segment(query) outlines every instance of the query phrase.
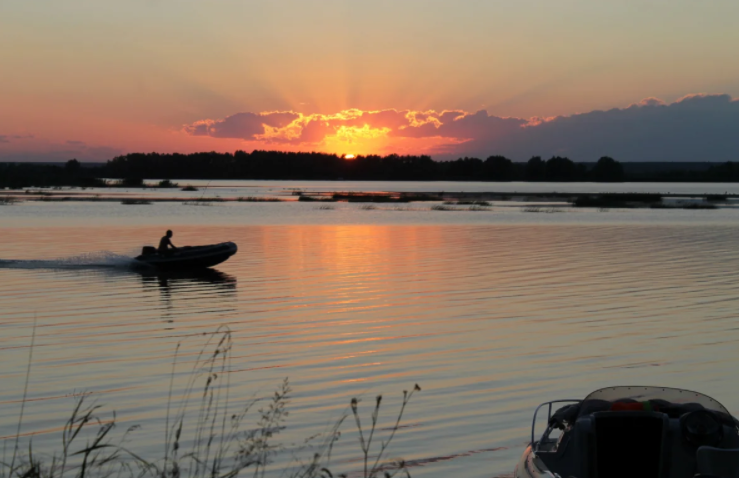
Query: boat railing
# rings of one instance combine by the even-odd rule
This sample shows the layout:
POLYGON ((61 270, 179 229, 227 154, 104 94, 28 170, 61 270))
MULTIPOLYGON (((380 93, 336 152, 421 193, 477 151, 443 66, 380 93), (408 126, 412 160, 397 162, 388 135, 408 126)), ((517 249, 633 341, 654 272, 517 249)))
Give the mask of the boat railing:
POLYGON ((561 399, 559 400, 555 400, 543 403, 536 408, 532 423, 530 446, 536 451, 538 451, 541 441, 547 438, 552 429, 550 424, 552 413, 552 408, 553 404, 564 403, 579 403, 583 400, 577 399, 561 399), (548 407, 547 428, 542 436, 542 440, 536 441, 535 436, 536 423, 537 415, 540 409, 546 406, 548 407))

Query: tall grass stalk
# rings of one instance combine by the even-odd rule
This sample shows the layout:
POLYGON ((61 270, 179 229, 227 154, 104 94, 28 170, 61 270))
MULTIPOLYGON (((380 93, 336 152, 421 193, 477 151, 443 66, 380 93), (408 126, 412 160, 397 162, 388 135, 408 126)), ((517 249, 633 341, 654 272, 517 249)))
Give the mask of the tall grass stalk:
POLYGON ((382 471, 385 477, 391 477, 400 472, 404 472, 406 476, 411 477, 403 461, 401 460, 389 465, 380 465, 383 456, 399 428, 403 414, 414 393, 421 390, 417 383, 409 393, 407 390, 403 391, 403 398, 400 410, 397 416, 395 423, 386 440, 382 441, 376 455, 374 462, 371 467, 368 466, 370 461, 370 454, 372 450, 372 442, 377 428, 377 424, 382 398, 382 394, 376 397, 375 407, 371 415, 371 426, 367 437, 365 440, 365 433, 362 427, 358 408, 359 400, 355 398, 351 402, 351 407, 358 431, 360 444, 363 454, 363 466, 364 478, 374 478, 382 471), (387 472, 388 469, 392 469, 392 473, 387 472))
POLYGON ((37 316, 34 314, 34 321, 32 329, 32 335, 25 379, 24 384, 24 388, 16 435, 14 446, 13 454, 9 468, 11 473, 14 469, 19 446, 20 435, 27 396, 28 391, 33 353, 35 342, 37 320, 37 316))
MULTIPOLYGON (((346 474, 334 475, 330 469, 331 452, 341 435, 340 430, 349 413, 344 414, 323 432, 307 439, 300 447, 287 449, 277 439, 286 426, 291 389, 287 378, 280 384, 269 399, 249 398, 233 413, 230 394, 231 353, 233 345, 231 331, 224 325, 208 335, 206 341, 195 358, 181 394, 176 393, 175 380, 182 344, 176 346, 171 370, 165 421, 164 448, 159 458, 152 461, 137 454, 125 446, 129 435, 139 429, 138 425, 130 426, 119 440, 114 440, 114 431, 118 423, 115 413, 107 419, 99 415, 102 407, 86 393, 76 395, 76 403, 61 432, 61 449, 48 456, 34 453, 29 439, 28 451, 21 453, 20 440, 23 416, 31 370, 32 353, 35 341, 35 321, 21 410, 12 459, 9 464, 0 461, 0 478, 201 478, 232 478, 249 473, 253 478, 264 478, 277 453, 289 451, 292 462, 284 463, 281 475, 290 478, 321 478, 346 477, 346 474), (247 426, 247 419, 258 403, 264 403, 256 412, 256 419, 252 426, 247 426)), ((403 401, 394 426, 386 438, 373 448, 380 408, 381 395, 377 400, 372 416, 372 425, 366 438, 359 419, 358 400, 353 398, 349 406, 356 420, 364 461, 364 478, 372 478, 381 473, 390 478, 401 471, 410 476, 403 461, 382 464, 385 453, 399 427, 404 411, 414 392, 421 389, 416 385, 410 393, 403 391, 403 401)))

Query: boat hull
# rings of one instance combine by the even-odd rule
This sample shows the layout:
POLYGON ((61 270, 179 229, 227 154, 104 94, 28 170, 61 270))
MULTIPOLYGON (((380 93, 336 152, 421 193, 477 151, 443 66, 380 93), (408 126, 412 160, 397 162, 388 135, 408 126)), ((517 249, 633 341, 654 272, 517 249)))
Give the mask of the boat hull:
POLYGON ((212 267, 225 261, 237 252, 238 248, 233 242, 220 243, 220 244, 201 246, 184 247, 167 254, 143 254, 135 258, 138 266, 149 268, 156 268, 157 270, 170 271, 196 270, 212 267))

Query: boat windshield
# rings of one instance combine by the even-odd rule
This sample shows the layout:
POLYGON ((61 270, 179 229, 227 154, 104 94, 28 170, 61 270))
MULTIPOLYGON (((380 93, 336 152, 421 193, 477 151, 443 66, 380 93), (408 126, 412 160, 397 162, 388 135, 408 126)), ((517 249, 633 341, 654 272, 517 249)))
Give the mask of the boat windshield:
POLYGON ((610 387, 597 390, 588 395, 584 400, 603 400, 611 402, 624 399, 630 399, 641 401, 660 399, 676 404, 696 403, 701 405, 707 409, 724 413, 731 416, 729 412, 724 406, 714 399, 706 395, 692 391, 673 388, 661 387, 637 386, 619 386, 617 387, 610 387))

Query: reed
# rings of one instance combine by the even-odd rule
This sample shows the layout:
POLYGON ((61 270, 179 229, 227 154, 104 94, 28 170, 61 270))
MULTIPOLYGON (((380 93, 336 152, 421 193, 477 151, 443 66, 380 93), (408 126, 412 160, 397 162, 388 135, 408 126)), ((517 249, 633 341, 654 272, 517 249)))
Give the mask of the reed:
POLYGON ((303 202, 336 202, 337 200, 332 197, 321 197, 313 196, 299 195, 299 197, 298 201, 303 202))
POLYGON ((282 202, 282 199, 273 197, 261 197, 248 196, 244 197, 238 197, 237 200, 239 202, 282 202))
MULTIPOLYGON (((286 429, 292 391, 287 378, 278 386, 269 399, 250 398, 235 405, 230 393, 232 334, 228 327, 223 326, 207 336, 206 342, 197 354, 180 395, 175 404, 175 381, 181 344, 177 344, 172 365, 165 420, 165 438, 159 458, 146 458, 128 447, 129 437, 142 432, 140 425, 129 426, 122 434, 115 433, 120 424, 115 414, 105 415, 100 405, 87 394, 76 394, 74 408, 62 428, 59 446, 50 456, 35 454, 30 437, 26 446, 21 446, 22 411, 14 439, 12 457, 6 460, 4 450, 0 466, 0 478, 202 478, 234 478, 247 475, 263 478, 268 469, 278 466, 281 476, 296 478, 322 478, 347 477, 348 473, 333 473, 330 462, 334 446, 340 438, 342 425, 350 413, 345 411, 324 433, 309 438, 300 448, 288 450, 278 441, 281 432, 286 429)), ((399 473, 410 476, 404 460, 387 460, 386 456, 391 443, 401 425, 403 415, 414 393, 421 390, 416 384, 410 392, 404 391, 400 409, 391 428, 384 430, 377 427, 382 395, 378 396, 371 417, 369 430, 361 426, 358 398, 351 399, 349 410, 355 419, 364 470, 353 470, 352 475, 361 474, 364 478, 391 477, 399 473)), ((26 384, 30 375, 33 346, 32 338, 26 384)), ((22 397, 25 404, 27 389, 22 397)))
POLYGON ((481 200, 477 201, 473 200, 459 200, 455 201, 447 200, 449 201, 444 201, 443 205, 463 205, 476 206, 487 207, 492 206, 490 202, 481 200))
MULTIPOLYGON (((565 212, 560 208, 548 207, 548 208, 537 206, 529 206, 522 209, 523 212, 532 213, 558 213, 565 212)), ((606 208, 600 208, 599 211, 601 211, 606 208)))
POLYGON ((723 202, 728 200, 728 195, 714 194, 712 195, 707 195, 705 199, 710 202, 723 202))

